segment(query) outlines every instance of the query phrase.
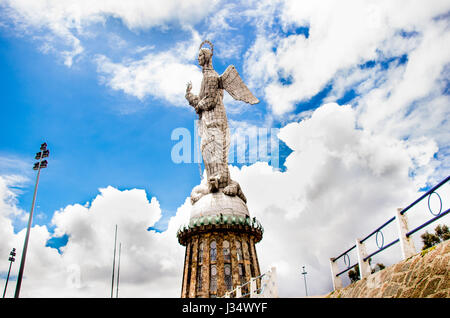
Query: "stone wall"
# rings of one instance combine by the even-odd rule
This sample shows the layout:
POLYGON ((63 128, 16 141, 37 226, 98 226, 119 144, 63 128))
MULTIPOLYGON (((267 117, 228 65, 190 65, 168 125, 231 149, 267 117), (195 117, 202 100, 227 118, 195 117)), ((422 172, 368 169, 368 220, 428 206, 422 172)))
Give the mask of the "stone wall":
POLYGON ((419 253, 397 264, 388 267, 381 271, 375 273, 346 287, 328 294, 326 297, 333 298, 437 298, 450 298, 450 240, 446 241, 419 253))
MULTIPOLYGON (((230 265, 231 269, 231 279, 233 288, 246 282, 250 281, 251 277, 255 277, 260 275, 260 269, 254 241, 254 236, 248 233, 242 228, 242 233, 239 232, 237 225, 233 228, 219 230, 212 228, 208 230, 211 232, 204 232, 199 234, 191 235, 187 241, 183 279, 182 291, 181 298, 197 298, 220 297, 224 296, 227 291, 225 280, 225 265, 230 265), (216 270, 216 288, 211 291, 211 272, 213 265, 216 270), (212 260, 210 250, 212 241, 216 242, 216 257, 212 260), (227 241, 229 245, 229 257, 225 257, 224 250, 224 241, 227 241), (236 242, 240 242, 241 246, 241 253, 238 255, 236 242), (242 280, 239 271, 239 265, 242 265, 243 274, 242 280), (203 243, 203 252, 200 253, 200 243, 203 243), (203 255, 200 258, 199 253, 203 255)), ((242 293, 248 293, 247 286, 242 293)))

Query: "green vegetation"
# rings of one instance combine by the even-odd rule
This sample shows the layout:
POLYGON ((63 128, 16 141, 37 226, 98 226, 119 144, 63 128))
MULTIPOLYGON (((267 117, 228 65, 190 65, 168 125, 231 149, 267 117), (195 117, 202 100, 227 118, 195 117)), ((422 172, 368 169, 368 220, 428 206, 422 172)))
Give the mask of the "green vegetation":
POLYGON ((421 236, 423 244, 422 250, 425 250, 438 244, 450 238, 450 233, 449 229, 447 225, 438 225, 435 229, 435 234, 432 234, 427 231, 423 234, 421 236))
MULTIPOLYGON (((357 281, 360 280, 360 276, 359 265, 358 263, 353 269, 348 272, 348 276, 350 279, 352 284, 353 283, 357 281)), ((377 263, 373 268, 371 266, 371 273, 375 273, 376 272, 384 269, 385 267, 385 265, 381 263, 377 263)), ((371 258, 368 259, 369 265, 371 265, 372 258, 371 260, 371 258)))

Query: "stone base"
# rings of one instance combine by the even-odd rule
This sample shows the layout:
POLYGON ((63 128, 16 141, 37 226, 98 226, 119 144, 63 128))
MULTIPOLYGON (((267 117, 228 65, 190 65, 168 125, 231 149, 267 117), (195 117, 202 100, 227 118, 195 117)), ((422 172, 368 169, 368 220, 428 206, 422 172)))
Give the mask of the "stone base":
MULTIPOLYGON (((190 236, 186 239, 186 249, 181 298, 188 298, 201 297, 206 298, 223 297, 225 293, 249 281, 251 277, 256 277, 260 275, 260 270, 255 245, 254 235, 250 233, 234 231, 216 231, 212 228, 210 231, 200 232, 192 232, 190 236)), ((244 294, 250 292, 244 288, 242 292, 244 294)))
POLYGON ((193 204, 189 224, 181 227, 177 233, 177 237, 180 244, 186 247, 182 289, 181 298, 204 297, 223 297, 225 293, 249 281, 251 277, 256 277, 260 275, 260 270, 255 245, 262 239, 263 229, 261 225, 255 218, 251 218, 246 204, 239 196, 229 196, 220 191, 203 195, 193 204))

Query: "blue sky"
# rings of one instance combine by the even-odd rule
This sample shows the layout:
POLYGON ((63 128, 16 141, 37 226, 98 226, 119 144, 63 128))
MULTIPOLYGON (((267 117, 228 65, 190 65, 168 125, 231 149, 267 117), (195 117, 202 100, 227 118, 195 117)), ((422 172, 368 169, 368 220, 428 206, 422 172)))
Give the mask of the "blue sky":
MULTIPOLYGON (((68 68, 52 54, 44 54, 35 48, 40 43, 27 37, 18 37, 8 28, 2 28, 1 35, 2 90, 5 97, 3 108, 6 114, 2 118, 2 152, 4 156, 19 158, 32 166, 34 155, 41 142, 47 142, 51 152, 49 169, 43 172, 39 188, 37 224, 46 224, 50 221, 54 211, 73 202, 87 202, 95 196, 97 189, 110 185, 119 189, 140 188, 145 189, 150 197, 157 196, 166 217, 172 216, 199 180, 198 164, 174 164, 170 157, 171 149, 176 142, 170 139, 172 131, 178 127, 188 128, 193 136, 195 114, 187 107, 173 107, 166 101, 148 96, 141 100, 113 90, 101 84, 92 59, 96 54, 106 54, 113 60, 121 60, 130 57, 129 48, 150 45, 155 46, 154 52, 168 51, 177 41, 185 41, 190 32, 180 32, 179 26, 169 26, 169 30, 150 29, 132 32, 119 19, 107 18, 104 25, 91 27, 96 39, 86 39, 86 53, 75 66, 68 68), (128 43, 125 47, 113 47, 119 39, 128 43), (118 37, 113 40, 107 38, 111 33, 118 37)), ((268 113, 264 102, 228 117, 232 120, 243 120, 260 125, 268 113)), ((26 171, 30 180, 23 188, 19 206, 26 210, 30 207, 35 179, 32 171, 26 171)), ((241 50, 245 52, 254 40, 254 27, 250 23, 237 33, 243 39, 241 50)), ((229 64, 234 64, 242 74, 242 60, 235 58, 222 59, 214 58, 214 67, 221 74, 229 64)), ((291 151, 282 144, 282 159, 291 151)), ((194 25, 199 29, 205 29, 205 22, 194 25)), ((288 30, 286 36, 304 31, 288 30)), ((320 103, 310 102, 307 107, 317 107, 320 103)), ((269 128, 281 126, 278 122, 274 122, 269 128)), ((192 55, 192 64, 196 65, 196 56, 192 55)))
MULTIPOLYGON (((110 92, 98 83, 93 65, 87 63, 78 69, 69 70, 62 65, 54 62, 54 56, 40 54, 24 39, 4 37, 2 41, 2 88, 5 98, 3 107, 5 114, 2 118, 2 151, 5 155, 18 157, 32 163, 41 142, 47 141, 51 155, 49 159, 51 169, 44 170, 41 179, 38 204, 41 211, 48 211, 49 218, 53 211, 72 202, 82 202, 89 201, 98 188, 112 185, 121 188, 145 188, 150 196, 158 195, 169 211, 174 210, 198 178, 197 166, 185 167, 171 163, 170 150, 173 144, 169 136, 175 127, 191 127, 192 115, 184 109, 166 107, 157 101, 149 99, 142 102, 110 92), (129 115, 120 114, 114 107, 121 104, 147 107, 129 115), (180 184, 179 177, 187 181, 180 184), (176 186, 177 191, 169 191, 176 186)), ((29 209, 35 179, 30 172, 30 181, 25 188, 21 205, 24 209, 29 209)), ((48 218, 40 222, 49 222, 48 218)))
MULTIPOLYGON (((251 106, 225 98, 231 129, 236 137, 258 128, 279 129, 279 167, 269 167, 261 157, 258 162, 233 163, 232 174, 242 184, 249 201, 250 213, 258 217, 266 228, 266 240, 260 242, 262 266, 279 265, 282 295, 299 295, 289 278, 295 271, 294 262, 308 264, 311 275, 328 276, 327 259, 358 234, 344 221, 359 220, 362 232, 371 230, 396 207, 416 198, 419 189, 426 189, 449 175, 450 136, 447 128, 450 114, 448 89, 450 57, 448 24, 450 8, 444 0, 429 4, 418 1, 408 5, 386 1, 345 1, 339 5, 329 1, 308 2, 290 1, 161 1, 155 9, 152 4, 132 1, 124 7, 119 1, 77 2, 0 0, 0 87, 2 115, 0 119, 0 178, 5 222, 13 224, 13 234, 4 229, 11 241, 19 241, 31 203, 35 180, 34 155, 45 140, 50 150, 49 166, 41 173, 34 224, 45 228, 39 254, 47 255, 52 247, 65 247, 58 251, 61 262, 76 262, 77 233, 87 233, 71 218, 85 209, 107 217, 98 222, 109 222, 108 213, 96 206, 94 202, 113 202, 122 209, 111 213, 111 220, 127 217, 127 207, 139 202, 143 211, 152 211, 145 228, 157 229, 167 241, 160 245, 182 254, 181 247, 173 245, 170 224, 179 224, 189 210, 186 199, 200 180, 197 162, 176 164, 170 156, 176 141, 171 139, 172 132, 179 127, 188 129, 193 137, 195 113, 184 99, 185 84, 191 79, 194 91, 198 90, 201 73, 196 60, 199 44, 206 38, 214 43, 213 64, 219 75, 232 63, 261 103, 251 106), (301 242, 295 256, 278 248, 294 237, 304 243, 311 233, 344 233, 331 245, 324 240, 313 244, 318 250, 308 251, 301 242), (366 208, 373 205, 385 208, 379 210, 366 208), (363 186, 368 188, 355 194, 363 186), (348 201, 356 195, 356 202, 348 201)), ((160 275, 174 280, 167 289, 167 295, 177 292, 179 273, 175 270, 160 275)), ((311 289, 322 294, 330 288, 330 280, 321 277, 311 289)), ((140 290, 130 279, 128 296, 140 290)), ((150 245, 156 240, 153 231, 147 239, 150 245)), ((129 232, 129 244, 139 249, 129 232)), ((178 260, 169 259, 165 264, 177 264, 178 260)), ((81 295, 99 295, 93 290, 81 295)))

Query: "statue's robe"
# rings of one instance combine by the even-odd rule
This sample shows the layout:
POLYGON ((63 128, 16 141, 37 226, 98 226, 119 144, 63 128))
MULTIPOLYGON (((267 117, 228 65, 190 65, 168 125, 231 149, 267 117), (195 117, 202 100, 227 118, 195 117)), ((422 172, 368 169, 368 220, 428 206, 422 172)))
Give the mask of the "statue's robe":
POLYGON ((218 178, 219 182, 219 189, 226 187, 230 180, 228 165, 228 153, 230 141, 230 135, 226 111, 223 102, 223 89, 220 84, 220 77, 214 69, 206 67, 203 71, 203 77, 198 98, 197 111, 199 115, 199 135, 201 138, 201 150, 208 181, 212 177, 218 178))

